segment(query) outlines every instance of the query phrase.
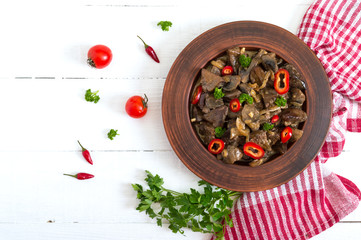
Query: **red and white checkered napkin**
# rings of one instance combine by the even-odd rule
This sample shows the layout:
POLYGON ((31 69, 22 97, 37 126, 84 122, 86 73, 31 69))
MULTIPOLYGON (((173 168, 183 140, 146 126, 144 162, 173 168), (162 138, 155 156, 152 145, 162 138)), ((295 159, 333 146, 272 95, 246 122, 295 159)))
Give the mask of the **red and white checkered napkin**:
POLYGON ((333 117, 330 130, 325 143, 317 157, 306 170, 289 182, 273 189, 265 191, 245 193, 235 205, 231 216, 234 222, 234 228, 226 228, 225 239, 266 239, 270 240, 291 239, 309 239, 335 224, 357 207, 361 198, 361 192, 352 182, 325 169, 323 165, 328 158, 338 156, 343 149, 346 131, 361 132, 361 1, 345 0, 316 0, 307 11, 297 34, 316 54, 322 63, 328 75, 333 93, 333 117))

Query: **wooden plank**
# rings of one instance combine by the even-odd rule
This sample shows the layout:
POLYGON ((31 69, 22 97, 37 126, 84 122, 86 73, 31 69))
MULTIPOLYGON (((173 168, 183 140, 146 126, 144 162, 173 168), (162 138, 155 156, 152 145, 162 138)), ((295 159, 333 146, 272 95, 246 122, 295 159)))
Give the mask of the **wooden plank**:
MULTIPOLYGON (((283 4, 264 3, 267 5, 257 10, 257 14, 254 14, 255 5, 250 4, 238 6, 242 11, 229 11, 225 14, 220 13, 217 5, 209 5, 202 7, 201 14, 198 7, 190 8, 186 5, 175 7, 162 7, 162 11, 157 7, 122 7, 100 6, 96 7, 86 6, 76 6, 69 7, 65 4, 52 6, 46 5, 46 11, 36 12, 28 11, 27 4, 22 8, 18 8, 5 5, 1 11, 0 22, 9 22, 13 24, 4 24, 0 26, 3 38, 0 50, 6 58, 0 58, 1 77, 85 77, 89 78, 100 77, 118 77, 123 78, 136 77, 165 77, 176 57, 187 44, 201 33, 213 27, 230 21, 249 20, 266 21, 283 27, 295 33, 308 6, 307 4, 295 4, 288 1, 283 4), (96 44, 106 44, 112 49, 114 55, 112 63, 106 68, 101 70, 90 69, 86 62, 86 55, 89 48, 96 44), (157 64, 144 52, 144 48, 137 35, 142 36, 145 41, 155 49, 162 64, 157 64), (156 25, 159 20, 171 20, 174 25, 170 32, 163 32, 156 25), (282 18, 273 16, 275 12, 282 12, 282 18), (58 10, 66 7, 66 12, 58 10), (16 45, 16 49, 7 47, 16 45), (140 15, 142 20, 138 21, 140 15)), ((28 7, 32 9, 39 7, 35 4, 28 7)))
MULTIPOLYGON (((181 192, 189 192, 189 188, 198 188, 197 184, 198 178, 184 166, 172 151, 158 152, 92 152, 94 165, 88 164, 82 157, 80 152, 0 152, 0 157, 3 161, 0 170, 0 175, 4 183, 0 192, 0 206, 7 206, 0 209, 0 223, 44 223, 50 220, 60 223, 144 223, 155 222, 147 217, 144 213, 140 213, 135 210, 138 203, 135 193, 131 186, 132 183, 139 183, 145 186, 145 169, 164 177, 165 187, 181 192), (78 172, 86 172, 94 174, 96 178, 86 181, 80 181, 63 175, 63 173, 74 174, 78 172)), ((361 208, 358 208, 353 214, 343 220, 347 221, 361 221, 361 208)), ((348 177, 357 173, 357 168, 352 167, 339 174, 348 177)), ((357 179, 349 178, 357 183, 357 179)))
MULTIPOLYGON (((210 239, 211 234, 206 234, 196 233, 186 230, 185 235, 175 234, 168 229, 166 225, 161 228, 155 224, 147 223, 128 224, 124 223, 120 224, 60 224, 56 223, 28 224, 0 224, 0 234, 4 239, 19 240, 27 239, 48 240, 55 240, 59 239, 64 240, 81 240, 85 239, 90 240, 134 240, 142 239, 157 240, 176 240, 189 239, 206 240, 210 239)), ((361 233, 361 223, 339 223, 312 238, 315 240, 338 240, 343 239, 354 240, 358 240, 361 233)))
POLYGON ((56 223, 30 224, 0 224, 0 234, 2 239, 21 240, 25 239, 48 240, 98 240, 137 240, 141 239, 154 240, 177 240, 186 239, 209 240, 211 235, 207 234, 196 233, 186 230, 184 235, 172 233, 167 227, 166 225, 161 228, 155 224, 145 223, 102 224, 60 224, 56 223))

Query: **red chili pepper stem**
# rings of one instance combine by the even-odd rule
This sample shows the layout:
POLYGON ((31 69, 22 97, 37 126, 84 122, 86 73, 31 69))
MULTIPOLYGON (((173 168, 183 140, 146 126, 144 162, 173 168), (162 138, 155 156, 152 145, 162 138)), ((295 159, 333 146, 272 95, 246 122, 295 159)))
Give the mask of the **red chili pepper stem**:
POLYGON ((82 152, 86 151, 87 149, 83 147, 79 141, 80 140, 77 140, 82 149, 82 152))
POLYGON ((146 44, 142 38, 137 35, 138 38, 143 42, 145 49, 146 49, 150 46, 146 44))
POLYGON ((76 178, 77 178, 77 175, 65 174, 62 175, 70 176, 76 178))

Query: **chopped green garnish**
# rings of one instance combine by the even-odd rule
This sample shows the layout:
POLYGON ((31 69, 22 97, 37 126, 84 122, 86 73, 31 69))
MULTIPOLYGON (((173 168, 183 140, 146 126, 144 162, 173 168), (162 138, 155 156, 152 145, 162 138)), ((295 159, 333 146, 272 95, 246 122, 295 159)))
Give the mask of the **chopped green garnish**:
POLYGON ((247 68, 250 64, 251 62, 251 58, 245 55, 241 54, 239 57, 239 62, 243 68, 247 68))
POLYGON ((219 99, 223 97, 224 97, 225 94, 222 92, 222 88, 218 88, 216 87, 214 91, 214 95, 215 99, 219 99))
POLYGON ((145 212, 151 218, 156 220, 158 226, 162 226, 163 220, 169 224, 168 228, 174 233, 179 233, 184 234, 184 228, 188 228, 195 232, 208 233, 212 233, 216 235, 216 240, 224 239, 224 230, 227 225, 233 228, 233 222, 230 217, 231 209, 234 203, 241 195, 241 193, 216 187, 202 180, 198 182, 198 186, 203 186, 203 191, 198 191, 192 188, 190 189, 190 193, 180 193, 163 187, 164 181, 159 175, 154 175, 146 170, 147 176, 145 180, 148 185, 147 189, 140 184, 132 184, 133 189, 137 192, 137 197, 140 201, 136 209, 140 212, 145 212))
POLYGON ((222 137, 226 130, 225 128, 220 127, 216 127, 215 130, 215 134, 216 138, 218 138, 222 137))
POLYGON ((275 104, 280 107, 282 107, 286 106, 287 100, 281 96, 278 96, 276 100, 275 99, 275 104))
POLYGON ((245 101, 249 104, 253 104, 253 98, 249 95, 245 93, 242 93, 239 98, 240 104, 241 104, 245 101))
POLYGON ((95 92, 91 92, 91 89, 87 89, 89 90, 86 90, 85 96, 85 100, 89 102, 92 102, 97 103, 100 99, 101 98, 97 95, 99 91, 99 90, 95 92))
POLYGON ((263 129, 264 131, 268 131, 274 128, 274 124, 268 123, 267 122, 263 124, 263 129))
POLYGON ((168 21, 162 21, 158 22, 157 26, 160 26, 163 31, 169 31, 169 28, 172 27, 172 22, 168 21))
POLYGON ((107 134, 109 139, 111 140, 115 139, 113 138, 117 136, 115 135, 119 135, 117 132, 119 131, 117 130, 112 129, 107 133, 109 134, 107 134))

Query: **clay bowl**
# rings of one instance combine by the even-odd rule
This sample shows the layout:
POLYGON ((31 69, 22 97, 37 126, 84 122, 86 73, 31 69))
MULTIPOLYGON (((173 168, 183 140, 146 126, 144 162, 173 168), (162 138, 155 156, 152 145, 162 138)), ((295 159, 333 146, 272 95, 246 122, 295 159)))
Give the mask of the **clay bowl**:
POLYGON ((331 93, 328 79, 322 65, 312 51, 298 37, 286 30, 271 24, 252 21, 239 21, 220 25, 205 32, 188 44, 176 59, 170 70, 165 83, 162 100, 162 114, 165 131, 173 149, 181 161, 197 176, 210 183, 223 188, 231 190, 245 192, 265 190, 278 186, 294 178, 308 166, 317 154, 323 144, 330 125, 332 108, 331 93), (289 63, 293 64, 303 77, 306 85, 306 110, 308 118, 303 127, 304 132, 303 137, 293 144, 285 154, 257 167, 223 164, 202 145, 195 132, 190 121, 190 97, 192 89, 201 69, 211 60, 233 46, 239 46, 251 48, 262 48, 275 53, 289 63))

